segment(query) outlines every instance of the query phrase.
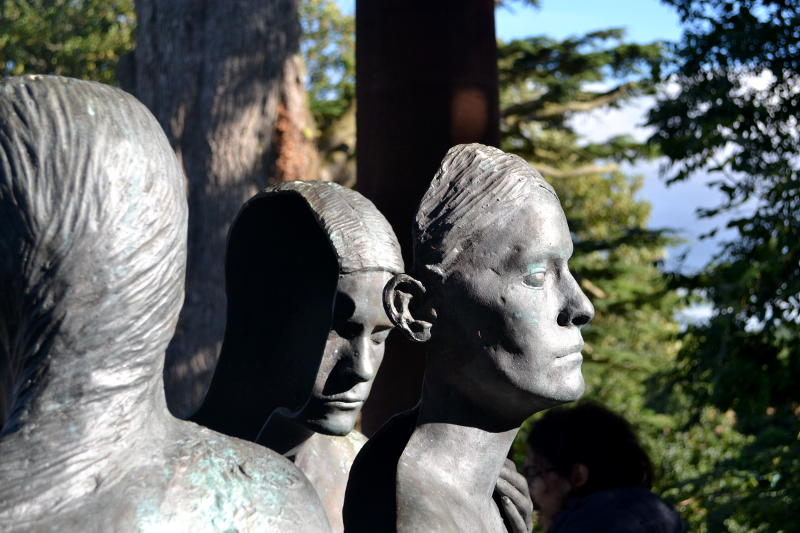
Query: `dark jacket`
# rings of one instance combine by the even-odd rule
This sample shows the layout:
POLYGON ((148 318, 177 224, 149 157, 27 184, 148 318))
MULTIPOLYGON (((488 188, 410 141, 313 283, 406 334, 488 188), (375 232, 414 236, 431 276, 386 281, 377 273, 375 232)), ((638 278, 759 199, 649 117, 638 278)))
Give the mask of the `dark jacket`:
POLYGON ((601 533, 685 533, 685 526, 675 510, 650 491, 640 487, 627 487, 601 491, 585 497, 569 499, 564 508, 556 517, 549 533, 582 533, 586 532, 601 533))

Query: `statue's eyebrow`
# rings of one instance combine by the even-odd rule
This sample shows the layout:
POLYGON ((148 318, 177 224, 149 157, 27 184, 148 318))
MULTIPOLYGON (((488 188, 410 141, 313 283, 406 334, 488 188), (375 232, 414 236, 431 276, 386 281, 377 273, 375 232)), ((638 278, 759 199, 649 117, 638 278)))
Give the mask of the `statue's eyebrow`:
POLYGON ((521 255, 520 249, 509 255, 509 259, 516 257, 517 264, 525 265, 526 271, 530 272, 535 268, 545 266, 548 260, 555 258, 557 259, 568 260, 572 255, 568 247, 560 246, 554 246, 521 255))

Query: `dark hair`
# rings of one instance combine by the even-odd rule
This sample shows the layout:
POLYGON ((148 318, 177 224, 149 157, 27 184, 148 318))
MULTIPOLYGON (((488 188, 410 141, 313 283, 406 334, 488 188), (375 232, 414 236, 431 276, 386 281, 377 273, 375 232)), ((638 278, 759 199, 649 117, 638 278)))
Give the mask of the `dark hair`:
POLYGON ((572 495, 579 496, 613 488, 628 487, 650 488, 654 477, 652 463, 639 442, 631 426, 623 417, 596 403, 585 401, 571 407, 553 408, 532 425, 527 441, 529 448, 535 453, 550 462, 555 470, 568 478, 574 464, 583 464, 588 468, 589 476, 586 484, 575 491, 572 495))

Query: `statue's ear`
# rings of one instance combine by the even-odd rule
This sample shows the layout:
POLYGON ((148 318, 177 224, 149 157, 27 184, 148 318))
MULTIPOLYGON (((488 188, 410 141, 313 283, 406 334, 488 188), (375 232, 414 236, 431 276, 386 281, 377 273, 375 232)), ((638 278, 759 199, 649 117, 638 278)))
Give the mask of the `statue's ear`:
MULTIPOLYGON (((426 290, 421 282, 405 274, 395 274, 384 287, 383 299, 384 307, 388 316, 394 325, 404 333, 411 340, 417 342, 427 342, 431 336, 432 323, 421 319, 422 317, 412 315, 412 307, 417 309, 421 308, 426 290)), ((436 313, 431 313, 434 317, 436 313)))

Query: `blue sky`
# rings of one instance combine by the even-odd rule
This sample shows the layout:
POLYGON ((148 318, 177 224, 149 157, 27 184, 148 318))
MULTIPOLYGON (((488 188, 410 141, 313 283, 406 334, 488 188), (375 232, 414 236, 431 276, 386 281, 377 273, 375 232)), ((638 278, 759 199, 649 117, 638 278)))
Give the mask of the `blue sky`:
MULTIPOLYGON (((638 42, 650 42, 656 40, 679 40, 681 32, 678 16, 674 9, 657 0, 542 0, 540 9, 531 8, 513 0, 509 0, 506 7, 496 10, 496 24, 498 37, 504 41, 535 35, 546 35, 556 38, 578 35, 594 30, 621 27, 625 28, 628 39, 638 42)), ((640 174, 645 178, 641 196, 652 204, 650 226, 656 228, 668 227, 678 230, 687 243, 669 251, 668 267, 677 267, 676 259, 683 253, 688 252, 683 268, 690 270, 698 269, 712 256, 717 247, 717 240, 697 240, 698 236, 723 223, 718 220, 699 220, 694 211, 699 207, 711 207, 718 204, 722 197, 707 186, 708 176, 697 176, 691 181, 666 187, 659 175, 660 161, 651 161, 628 166, 624 169, 631 174, 640 174)), ((599 110, 580 116, 575 122, 576 128, 588 139, 599 142, 615 134, 632 133, 638 138, 643 139, 649 135, 648 130, 642 127, 647 110, 654 101, 650 98, 640 98, 617 110, 599 110)), ((354 13, 354 0, 336 0, 346 13, 354 13)), ((722 231, 717 238, 733 238, 732 232, 722 231)))
POLYGON ((679 21, 675 10, 656 0, 541 0, 541 9, 525 7, 518 2, 511 1, 496 13, 497 36, 504 40, 542 34, 558 38, 585 33, 594 30, 625 26, 629 39, 639 42, 646 42, 659 39, 676 40, 680 37, 679 21))
MULTIPOLYGON (((535 9, 513 0, 508 0, 507 7, 497 10, 496 15, 497 34, 501 39, 506 40, 540 34, 545 34, 558 38, 602 28, 627 27, 630 39, 637 41, 648 41, 658 39, 676 40, 680 35, 678 18, 674 10, 664 5, 657 0, 541 0, 541 9, 535 9)), ((337 0, 338 5, 345 13, 354 14, 355 0, 337 0)))

